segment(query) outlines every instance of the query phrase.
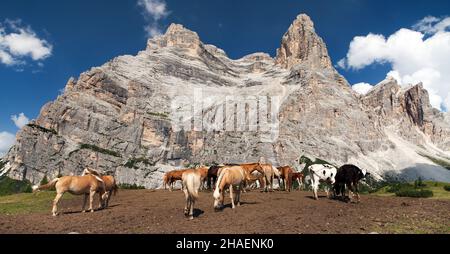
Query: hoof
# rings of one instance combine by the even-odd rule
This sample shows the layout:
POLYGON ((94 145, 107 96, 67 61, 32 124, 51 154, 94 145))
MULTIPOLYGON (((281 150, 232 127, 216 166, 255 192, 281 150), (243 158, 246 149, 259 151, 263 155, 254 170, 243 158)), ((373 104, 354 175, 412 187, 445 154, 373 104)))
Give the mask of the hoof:
POLYGON ((82 213, 85 213, 86 211, 87 210, 82 210, 82 213))
POLYGON ((57 213, 53 213, 52 216, 55 217, 59 215, 57 213))
POLYGON ((192 216, 193 215, 189 216, 189 220, 193 220, 195 218, 192 216))
POLYGON ((94 213, 94 209, 91 209, 90 212, 93 213, 94 213))

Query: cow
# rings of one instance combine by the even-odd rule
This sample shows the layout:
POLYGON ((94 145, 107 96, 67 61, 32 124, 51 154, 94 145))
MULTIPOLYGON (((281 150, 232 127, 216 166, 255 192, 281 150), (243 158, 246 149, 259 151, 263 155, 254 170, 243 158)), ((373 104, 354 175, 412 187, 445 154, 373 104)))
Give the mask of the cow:
POLYGON ((351 193, 352 191, 352 196, 356 196, 358 204, 360 201, 360 197, 359 193, 358 186, 359 181, 365 179, 370 173, 363 169, 361 169, 354 165, 346 164, 339 168, 336 175, 334 184, 333 188, 335 197, 342 195, 343 200, 347 200, 351 201, 350 194, 347 199, 345 192, 346 186, 351 193))
MULTIPOLYGON (((321 182, 325 183, 330 186, 334 185, 337 170, 334 166, 327 164, 315 164, 310 166, 309 165, 308 169, 311 181, 311 186, 313 191, 314 199, 318 200, 318 191, 319 185, 321 182)), ((329 192, 328 186, 327 186, 325 190, 328 198, 330 197, 329 192)))

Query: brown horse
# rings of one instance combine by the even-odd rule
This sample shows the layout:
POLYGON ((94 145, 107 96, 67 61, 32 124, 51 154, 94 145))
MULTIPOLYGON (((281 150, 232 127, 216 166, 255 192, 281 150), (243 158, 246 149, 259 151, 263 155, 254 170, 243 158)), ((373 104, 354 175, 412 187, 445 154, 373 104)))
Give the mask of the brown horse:
POLYGON ((302 190, 301 189, 303 185, 304 179, 304 175, 303 173, 295 172, 290 172, 288 175, 286 185, 288 186, 286 186, 289 192, 290 191, 293 189, 293 182, 296 181, 297 181, 298 185, 298 190, 302 190))
POLYGON ((178 181, 182 181, 182 174, 188 169, 182 169, 180 170, 174 170, 167 172, 166 173, 163 178, 164 184, 164 188, 166 188, 166 185, 169 185, 169 190, 172 191, 173 189, 173 187, 177 180, 178 181))
POLYGON ((206 178, 207 184, 207 188, 209 189, 213 189, 213 186, 215 186, 216 181, 219 174, 218 174, 220 169, 226 166, 238 166, 238 164, 224 164, 220 165, 214 165, 210 167, 209 167, 207 175, 207 180, 206 178))
POLYGON ((221 168, 216 184, 215 190, 213 195, 214 199, 214 208, 216 211, 221 209, 223 206, 225 189, 229 188, 230 195, 232 208, 235 209, 236 205, 240 207, 240 196, 245 182, 255 180, 249 175, 255 170, 262 171, 261 167, 257 162, 257 165, 253 165, 254 170, 252 171, 250 166, 244 168, 243 166, 234 166, 221 168), (232 192, 236 190, 236 193, 232 192))
POLYGON ((109 175, 103 175, 94 169, 86 168, 83 172, 83 176, 89 174, 100 177, 104 183, 105 185, 106 197, 105 204, 105 208, 109 206, 109 202, 112 195, 116 196, 118 191, 118 186, 114 177, 109 175))
MULTIPOLYGON (((280 178, 279 176, 280 183, 282 183, 285 191, 288 191, 287 185, 288 177, 290 173, 294 173, 295 171, 291 168, 293 167, 287 166, 281 166, 276 168, 280 171, 280 178)), ((281 188, 281 184, 280 185, 280 190, 281 188)))
POLYGON ((200 168, 200 170, 191 169, 184 171, 182 175, 183 187, 183 191, 185 195, 186 203, 184 210, 184 214, 192 220, 194 217, 194 205, 199 196, 198 193, 200 188, 203 181, 202 177, 206 176, 205 172, 207 173, 207 167, 205 171, 200 168))
POLYGON ((93 200, 96 193, 99 192, 100 196, 100 201, 99 208, 103 207, 106 193, 105 190, 105 183, 95 176, 91 175, 86 175, 84 176, 66 176, 54 179, 50 183, 40 186, 33 186, 33 192, 49 189, 55 186, 57 194, 53 202, 52 215, 57 217, 57 206, 64 193, 68 192, 74 195, 85 195, 82 212, 85 212, 85 207, 88 195, 89 195, 90 199, 89 211, 94 212, 93 205, 93 200))

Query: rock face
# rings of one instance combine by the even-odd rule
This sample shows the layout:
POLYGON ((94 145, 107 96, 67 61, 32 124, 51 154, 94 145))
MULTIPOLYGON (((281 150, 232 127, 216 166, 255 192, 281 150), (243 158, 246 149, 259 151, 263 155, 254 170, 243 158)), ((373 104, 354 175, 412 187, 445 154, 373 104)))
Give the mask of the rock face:
POLYGON ((303 14, 298 16, 283 38, 275 59, 264 53, 255 53, 236 60, 229 59, 224 51, 214 46, 202 43, 198 35, 180 25, 172 24, 165 34, 148 41, 147 49, 134 56, 121 56, 69 80, 63 94, 43 107, 38 118, 18 132, 16 144, 3 159, 7 163, 0 173, 18 179, 28 179, 37 184, 46 175, 51 178, 61 175, 80 174, 84 167, 90 166, 115 175, 120 183, 136 184, 151 188, 160 188, 163 173, 174 168, 196 163, 237 163, 258 161, 262 157, 276 165, 295 164, 300 155, 323 158, 335 164, 354 163, 380 177, 390 171, 412 177, 419 176, 450 182, 450 171, 436 164, 429 158, 437 158, 446 162, 450 156, 449 125, 448 117, 430 107, 426 91, 419 85, 404 89, 392 80, 383 81, 364 97, 357 95, 342 76, 333 68, 324 43, 316 33, 309 17, 303 14))

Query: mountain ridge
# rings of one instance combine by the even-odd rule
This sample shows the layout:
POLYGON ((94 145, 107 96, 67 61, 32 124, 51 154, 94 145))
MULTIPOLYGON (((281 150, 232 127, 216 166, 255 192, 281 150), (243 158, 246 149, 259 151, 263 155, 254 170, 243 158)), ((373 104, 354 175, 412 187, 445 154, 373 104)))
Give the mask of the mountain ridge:
POLYGON ((32 124, 55 132, 47 132, 28 126, 19 131, 16 144, 4 158, 8 163, 0 172, 16 179, 28 179, 35 184, 46 175, 50 178, 59 175, 79 174, 87 165, 115 175, 120 183, 138 184, 150 188, 160 188, 162 176, 167 170, 193 163, 239 163, 259 160, 262 156, 274 165, 295 164, 300 155, 323 158, 335 164, 354 163, 381 177, 389 171, 406 178, 419 175, 426 179, 450 181, 450 171, 417 153, 449 161, 450 141, 448 137, 450 126, 441 112, 437 112, 429 106, 428 93, 419 84, 402 92, 401 87, 390 79, 363 97, 356 94, 345 79, 333 67, 324 42, 315 32, 313 21, 305 13, 297 17, 281 40, 281 45, 274 59, 265 53, 254 53, 235 60, 228 58, 226 52, 213 45, 204 44, 196 33, 178 24, 171 24, 165 34, 148 40, 146 49, 135 55, 119 56, 99 67, 95 67, 68 81, 64 93, 55 100, 44 105, 39 116, 32 124), (241 115, 249 125, 254 119, 249 114, 253 102, 267 111, 267 120, 263 111, 256 115, 257 130, 251 131, 251 125, 241 129, 236 119, 241 115), (402 176, 403 170, 417 168, 412 174, 402 176), (232 115, 226 115, 228 102, 233 106, 232 115), (233 122, 234 130, 226 131, 228 121, 233 122), (196 108, 196 102, 201 102, 203 109, 196 108))

